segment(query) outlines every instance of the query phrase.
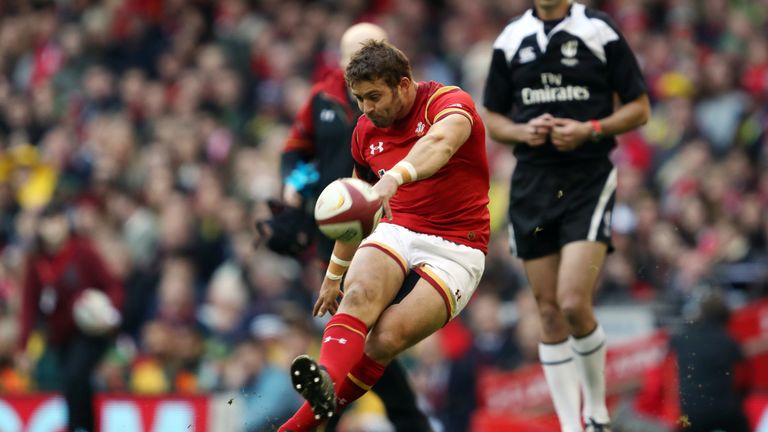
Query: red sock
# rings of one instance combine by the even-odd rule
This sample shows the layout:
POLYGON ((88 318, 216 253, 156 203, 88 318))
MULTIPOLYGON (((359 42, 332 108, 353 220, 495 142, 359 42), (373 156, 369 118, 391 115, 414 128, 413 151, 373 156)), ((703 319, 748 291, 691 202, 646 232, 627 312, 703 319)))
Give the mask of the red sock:
POLYGON ((368 330, 367 326, 360 320, 348 314, 336 314, 326 325, 322 341, 318 363, 324 366, 338 389, 341 384, 351 369, 362 358, 365 340, 368 330))
MULTIPOLYGON (((363 355, 364 344, 368 329, 362 321, 348 314, 336 314, 327 324, 323 336, 318 363, 326 368, 335 385, 337 395, 349 371, 360 360, 363 355)), ((308 403, 304 403, 294 416, 281 426, 278 431, 286 431, 299 432, 310 431, 326 419, 315 420, 313 411, 308 403)), ((364 393, 363 391, 355 399, 364 393)))
POLYGON ((317 420, 315 419, 314 414, 310 406, 307 402, 304 402, 298 411, 285 423, 278 429, 278 432, 290 431, 293 432, 303 432, 312 430, 318 426, 325 419, 317 420))
POLYGON ((376 362, 368 357, 367 355, 363 355, 359 362, 354 366, 345 379, 337 392, 338 409, 340 410, 356 400, 369 391, 374 384, 380 379, 385 370, 385 366, 376 362))

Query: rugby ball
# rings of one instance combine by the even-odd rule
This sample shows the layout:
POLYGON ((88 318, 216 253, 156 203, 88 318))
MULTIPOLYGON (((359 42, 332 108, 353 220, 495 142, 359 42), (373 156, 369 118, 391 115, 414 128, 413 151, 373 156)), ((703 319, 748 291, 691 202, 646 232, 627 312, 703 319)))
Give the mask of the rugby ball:
POLYGON ((102 335, 107 333, 115 328, 119 325, 121 318, 119 311, 115 308, 108 296, 102 291, 97 289, 89 288, 83 291, 74 302, 73 309, 73 315, 75 323, 82 332, 89 335, 102 335))
POLYGON ((382 200, 367 182, 353 178, 343 178, 334 181, 327 186, 318 197, 314 211, 315 220, 321 232, 330 239, 346 242, 358 242, 371 234, 381 219, 383 210, 382 200))

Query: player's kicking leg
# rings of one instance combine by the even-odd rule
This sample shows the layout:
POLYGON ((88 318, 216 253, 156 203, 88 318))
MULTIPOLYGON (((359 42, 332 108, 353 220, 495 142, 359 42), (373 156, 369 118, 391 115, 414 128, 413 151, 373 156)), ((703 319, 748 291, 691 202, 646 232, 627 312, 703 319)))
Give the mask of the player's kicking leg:
MULTIPOLYGON (((401 262, 397 262, 380 250, 369 247, 361 247, 357 252, 347 274, 345 285, 345 293, 336 313, 326 325, 322 340, 319 359, 314 364, 297 359, 299 364, 292 366, 291 375, 297 373, 311 378, 301 381, 312 387, 308 391, 305 387, 304 393, 312 395, 307 402, 280 430, 305 431, 316 426, 318 422, 314 415, 328 416, 328 408, 327 396, 331 387, 338 393, 338 386, 342 385, 348 374, 363 356, 363 352, 369 329, 395 297, 405 278, 405 269, 401 262), (321 364, 327 374, 321 373, 317 376, 310 375, 312 366, 319 367, 321 364)), ((331 402, 331 415, 336 411, 331 402)))

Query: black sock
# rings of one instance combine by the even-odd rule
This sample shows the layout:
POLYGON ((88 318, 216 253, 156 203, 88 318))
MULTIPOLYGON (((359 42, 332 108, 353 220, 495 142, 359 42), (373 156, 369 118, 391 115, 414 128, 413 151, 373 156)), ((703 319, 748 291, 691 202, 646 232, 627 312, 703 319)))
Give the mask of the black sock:
POLYGON ((419 409, 416 403, 416 397, 407 378, 406 373, 401 364, 396 360, 389 364, 380 380, 371 389, 380 397, 386 408, 388 417, 397 432, 432 432, 427 418, 419 409))

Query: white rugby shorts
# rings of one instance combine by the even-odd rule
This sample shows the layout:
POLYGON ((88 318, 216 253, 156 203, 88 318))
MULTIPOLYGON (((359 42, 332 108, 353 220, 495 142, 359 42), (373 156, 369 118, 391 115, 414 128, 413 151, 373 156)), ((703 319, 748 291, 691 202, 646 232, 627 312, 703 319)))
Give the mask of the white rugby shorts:
POLYGON ((416 271, 420 276, 434 287, 444 300, 448 314, 448 321, 458 315, 468 302, 478 285, 484 269, 485 257, 483 252, 465 245, 458 244, 433 235, 418 233, 398 225, 381 222, 372 234, 361 243, 360 247, 375 247, 390 256, 399 264, 405 276, 411 270, 416 271))

